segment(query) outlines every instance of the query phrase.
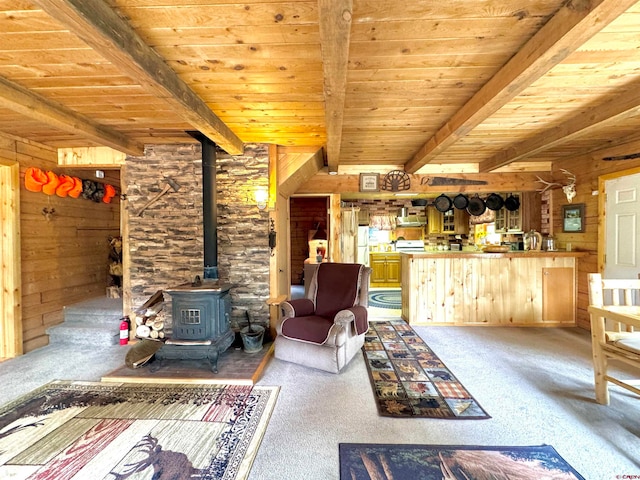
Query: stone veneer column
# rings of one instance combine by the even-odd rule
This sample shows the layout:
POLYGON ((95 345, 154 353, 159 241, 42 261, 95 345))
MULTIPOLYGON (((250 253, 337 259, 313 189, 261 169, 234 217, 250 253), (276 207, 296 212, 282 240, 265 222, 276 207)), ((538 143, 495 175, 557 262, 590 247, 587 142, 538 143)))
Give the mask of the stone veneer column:
MULTIPOLYGON (((198 275, 203 278, 202 172, 201 144, 147 145, 144 157, 127 157, 124 178, 123 191, 127 197, 126 207, 128 211, 128 236, 125 240, 125 247, 129 249, 130 267, 131 302, 134 309, 141 305, 156 291, 192 281, 198 275), (166 185, 165 177, 170 177, 180 184, 179 192, 170 191, 138 217, 137 211, 166 185)), ((216 166, 218 205, 218 268, 220 281, 231 285, 233 327, 238 328, 237 322, 245 323, 245 309, 250 311, 253 321, 268 326, 269 312, 265 302, 269 295, 268 211, 259 211, 253 198, 254 185, 268 185, 268 144, 247 144, 243 155, 233 156, 219 151, 216 166)), ((170 295, 165 294, 165 298, 170 302, 170 295)), ((170 312, 170 304, 164 310, 170 312)))

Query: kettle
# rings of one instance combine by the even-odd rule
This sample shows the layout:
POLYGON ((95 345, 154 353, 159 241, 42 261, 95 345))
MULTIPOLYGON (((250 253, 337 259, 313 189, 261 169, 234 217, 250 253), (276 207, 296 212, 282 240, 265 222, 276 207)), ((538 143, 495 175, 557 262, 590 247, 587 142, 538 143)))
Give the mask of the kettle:
POLYGON ((542 235, 534 230, 532 230, 524 234, 523 238, 524 242, 524 249, 534 251, 540 251, 542 246, 542 235))

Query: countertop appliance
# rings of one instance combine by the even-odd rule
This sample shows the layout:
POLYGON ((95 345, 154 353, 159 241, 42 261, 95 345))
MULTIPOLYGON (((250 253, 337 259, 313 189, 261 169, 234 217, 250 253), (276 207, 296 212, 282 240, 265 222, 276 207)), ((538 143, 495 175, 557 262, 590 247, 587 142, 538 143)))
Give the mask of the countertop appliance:
POLYGON ((423 252, 425 251, 424 244, 424 240, 397 240, 396 245, 396 251, 399 252, 412 253, 423 252))
POLYGON ((366 266, 369 266, 369 234, 370 234, 368 226, 359 226, 357 233, 357 262, 366 266))

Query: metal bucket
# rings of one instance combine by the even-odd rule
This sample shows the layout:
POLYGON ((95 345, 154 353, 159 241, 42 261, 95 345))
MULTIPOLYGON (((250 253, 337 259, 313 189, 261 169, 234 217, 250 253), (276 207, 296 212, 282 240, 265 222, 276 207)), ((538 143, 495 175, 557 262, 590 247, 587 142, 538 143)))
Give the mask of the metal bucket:
POLYGON ((265 329, 259 325, 251 325, 251 331, 249 331, 249 327, 245 327, 240 330, 240 334, 243 342, 244 348, 245 353, 256 353, 262 350, 264 333, 265 329))

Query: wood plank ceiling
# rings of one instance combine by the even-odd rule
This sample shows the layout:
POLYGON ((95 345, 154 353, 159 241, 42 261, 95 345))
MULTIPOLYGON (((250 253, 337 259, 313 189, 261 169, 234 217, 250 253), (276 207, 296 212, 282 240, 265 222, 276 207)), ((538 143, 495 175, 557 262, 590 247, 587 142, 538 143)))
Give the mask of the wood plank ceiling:
POLYGON ((434 167, 447 172, 488 172, 526 162, 533 166, 638 139, 640 96, 640 2, 625 0, 453 0, 445 2, 385 0, 243 0, 0 0, 0 132, 59 147, 106 145, 131 154, 140 154, 145 143, 192 142, 186 131, 198 129, 231 154, 241 152, 244 143, 265 142, 312 153, 323 146, 329 171, 344 173, 397 168, 420 174, 434 167))

